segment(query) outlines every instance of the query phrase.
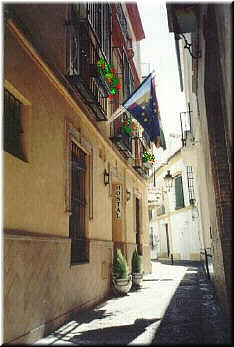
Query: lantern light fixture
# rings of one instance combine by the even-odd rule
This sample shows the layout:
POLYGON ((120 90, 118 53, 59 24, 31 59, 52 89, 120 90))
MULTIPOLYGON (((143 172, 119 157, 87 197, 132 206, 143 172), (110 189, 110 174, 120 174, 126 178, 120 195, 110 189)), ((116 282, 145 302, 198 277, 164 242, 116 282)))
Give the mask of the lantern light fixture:
POLYGON ((128 202, 131 198, 131 192, 127 190, 126 191, 126 199, 128 202))
POLYGON ((165 186, 168 192, 169 192, 172 187, 173 183, 173 178, 170 172, 170 170, 167 170, 167 174, 164 176, 164 180, 165 186))
POLYGON ((105 186, 109 184, 110 183, 109 172, 108 173, 106 169, 105 168, 104 175, 104 182, 105 186))

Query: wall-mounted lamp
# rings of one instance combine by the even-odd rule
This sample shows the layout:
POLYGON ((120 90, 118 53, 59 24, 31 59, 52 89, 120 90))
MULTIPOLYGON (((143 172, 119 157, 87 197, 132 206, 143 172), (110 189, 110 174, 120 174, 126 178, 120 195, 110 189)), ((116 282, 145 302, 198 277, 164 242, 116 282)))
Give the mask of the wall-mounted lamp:
POLYGON ((108 173, 106 169, 105 168, 104 175, 104 184, 107 185, 110 183, 109 173, 108 173))
POLYGON ((175 39, 178 40, 183 39, 185 44, 184 47, 184 49, 188 49, 190 55, 193 59, 197 59, 201 58, 201 54, 199 50, 197 53, 198 54, 193 54, 192 51, 192 43, 189 43, 186 38, 184 34, 179 34, 175 33, 175 39))
POLYGON ((126 201, 129 201, 131 198, 131 192, 126 190, 126 201))
POLYGON ((169 192, 172 187, 173 183, 173 178, 170 172, 170 170, 168 170, 166 175, 164 176, 164 180, 165 186, 168 192, 169 192))

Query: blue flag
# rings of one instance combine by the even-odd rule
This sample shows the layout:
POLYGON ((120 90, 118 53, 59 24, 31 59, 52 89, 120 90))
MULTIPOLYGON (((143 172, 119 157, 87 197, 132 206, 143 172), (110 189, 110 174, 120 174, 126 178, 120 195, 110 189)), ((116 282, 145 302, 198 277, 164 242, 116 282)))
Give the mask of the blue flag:
POLYGON ((148 135, 151 141, 155 143, 156 147, 162 146, 164 148, 165 141, 161 138, 163 134, 162 130, 160 126, 160 117, 158 108, 158 104, 155 91, 155 84, 151 73, 132 94, 123 104, 123 107, 141 124, 145 131, 148 135))

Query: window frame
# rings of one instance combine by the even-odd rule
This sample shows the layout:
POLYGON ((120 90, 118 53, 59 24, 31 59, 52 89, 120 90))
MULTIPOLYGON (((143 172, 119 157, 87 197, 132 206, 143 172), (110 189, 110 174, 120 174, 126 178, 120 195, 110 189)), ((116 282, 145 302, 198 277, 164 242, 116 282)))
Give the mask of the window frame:
POLYGON ((23 105, 22 101, 6 88, 4 88, 4 104, 3 127, 3 147, 4 151, 23 161, 26 161, 24 150, 23 135, 24 137, 23 118, 23 105), (17 124, 13 128, 13 124, 17 124))
POLYGON ((175 210, 177 210, 185 207, 184 197, 183 182, 182 175, 179 175, 174 178, 175 180, 175 210), (180 186, 178 186, 177 182, 180 182, 180 186), (179 188, 180 190, 180 191, 178 190, 179 188), (180 196, 178 195, 179 193, 180 195, 180 196))
MULTIPOLYGON (((72 212, 72 208, 71 204, 72 200, 71 194, 72 184, 72 170, 71 163, 72 159, 71 152, 71 143, 73 142, 84 152, 86 156, 85 163, 86 167, 85 184, 85 228, 84 233, 86 245, 86 259, 82 261, 72 261, 72 254, 71 257, 71 266, 89 262, 89 250, 90 246, 89 245, 88 220, 93 219, 93 149, 91 145, 80 133, 72 124, 69 120, 65 120, 66 145, 65 156, 65 181, 65 213, 70 217, 72 212)), ((69 238, 70 236, 70 224, 69 226, 69 238)))

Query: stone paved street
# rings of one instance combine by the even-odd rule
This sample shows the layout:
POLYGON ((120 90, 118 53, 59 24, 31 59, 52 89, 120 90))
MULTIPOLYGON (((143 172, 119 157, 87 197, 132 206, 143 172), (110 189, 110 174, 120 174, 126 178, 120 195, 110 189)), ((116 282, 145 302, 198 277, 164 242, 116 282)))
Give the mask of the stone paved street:
POLYGON ((171 345, 180 344, 213 345, 217 344, 226 345, 231 345, 231 339, 228 335, 226 323, 221 311, 215 300, 213 288, 205 276, 199 263, 195 262, 187 262, 170 264, 158 261, 152 263, 152 274, 145 275, 143 283, 140 289, 130 291, 126 296, 120 297, 113 296, 95 307, 83 312, 45 338, 39 340, 34 344, 43 345, 126 345, 171 345))

